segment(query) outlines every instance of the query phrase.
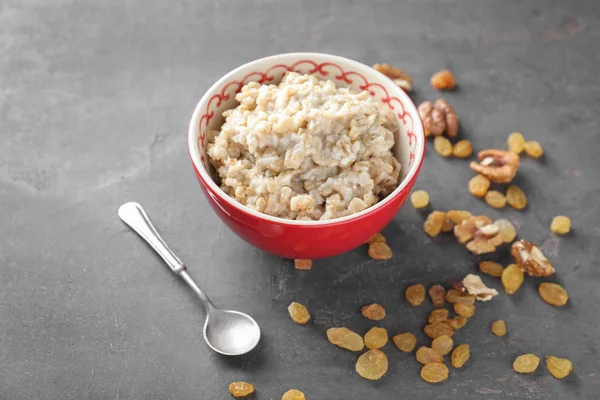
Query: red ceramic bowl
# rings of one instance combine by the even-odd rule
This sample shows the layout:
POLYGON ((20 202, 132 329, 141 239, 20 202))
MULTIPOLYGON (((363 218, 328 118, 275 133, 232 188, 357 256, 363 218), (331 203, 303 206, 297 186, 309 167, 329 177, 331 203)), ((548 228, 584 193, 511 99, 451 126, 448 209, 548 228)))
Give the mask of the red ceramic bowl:
POLYGON ((268 252, 287 258, 314 259, 338 255, 360 246, 373 234, 380 231, 387 225, 407 199, 419 172, 425 149, 425 138, 422 123, 416 108, 408 96, 388 78, 366 65, 338 56, 314 53, 290 53, 263 58, 244 65, 228 73, 214 84, 200 100, 192 116, 189 128, 189 151, 199 182, 210 204, 219 217, 238 235, 247 242, 268 252), (223 192, 212 178, 214 172, 205 153, 205 139, 207 130, 218 130, 223 123, 222 112, 236 106, 235 95, 244 84, 253 81, 261 83, 278 83, 286 71, 293 71, 331 80, 339 87, 350 87, 357 91, 366 90, 375 98, 393 110, 400 128, 396 138, 395 155, 402 166, 401 174, 402 178, 401 184, 387 197, 375 205, 361 212, 338 219, 322 221, 298 221, 279 218, 260 213, 244 206, 223 192))

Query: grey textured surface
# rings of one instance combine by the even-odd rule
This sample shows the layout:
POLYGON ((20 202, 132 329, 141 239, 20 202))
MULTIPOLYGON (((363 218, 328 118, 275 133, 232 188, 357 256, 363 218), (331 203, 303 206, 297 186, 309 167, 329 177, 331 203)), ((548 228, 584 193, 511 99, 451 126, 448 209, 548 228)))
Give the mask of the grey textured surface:
MULTIPOLYGON (((598 1, 429 0, 353 2, 329 1, 4 0, 0 2, 0 246, 0 398, 4 400, 45 399, 225 399, 228 382, 247 379, 258 387, 257 399, 277 399, 289 388, 302 389, 309 399, 483 398, 488 399, 592 399, 600 391, 599 240, 600 234, 598 136, 600 9, 598 1), (427 343, 421 329, 430 307, 410 308, 403 300, 403 289, 410 284, 448 282, 475 270, 475 259, 448 237, 430 241, 422 231, 422 216, 407 205, 384 231, 396 255, 386 263, 368 260, 365 247, 335 258, 316 262, 312 272, 295 271, 288 262, 255 250, 228 231, 209 208, 196 183, 186 151, 186 127, 193 108, 205 89, 224 73, 245 62, 265 55, 293 51, 319 51, 342 55, 368 63, 387 61, 401 66, 414 76, 416 102, 438 96, 426 83, 434 71, 449 66, 456 74, 461 90, 444 95, 462 117, 462 135, 472 140, 476 149, 504 146, 507 133, 517 130, 542 143, 547 153, 543 161, 524 159, 517 181, 529 195, 530 205, 525 212, 492 210, 466 193, 466 183, 471 174, 465 161, 443 159, 430 150, 416 187, 429 190, 436 209, 462 208, 514 220, 521 236, 540 244, 558 268, 555 279, 568 289, 572 300, 563 310, 550 307, 538 298, 535 279, 528 279, 516 296, 501 295, 488 304, 478 305, 476 316, 454 339, 471 344, 472 359, 443 385, 428 385, 419 379, 419 364, 389 344, 390 372, 379 382, 364 381, 353 372, 356 356, 328 344, 324 332, 329 326, 344 325, 363 333, 373 324, 360 317, 359 306, 374 301, 384 303, 390 316, 380 323, 393 334, 403 331, 418 332, 419 343, 427 343), (118 205, 133 199, 144 204, 164 236, 219 305, 250 312, 265 332, 260 347, 248 356, 232 359, 212 354, 200 338, 204 311, 190 292, 115 215, 118 205), (512 359, 522 352, 570 357, 576 370, 562 382, 551 377, 543 366, 527 377, 511 371, 512 359), (306 303, 313 315, 312 323, 303 327, 290 322, 285 309, 291 300, 306 303), (548 232, 549 220, 558 213, 571 216, 575 232, 559 239, 548 232), (489 333, 489 323, 500 318, 507 320, 509 335, 501 340, 489 333)), ((484 278, 492 287, 501 288, 497 280, 484 278)))

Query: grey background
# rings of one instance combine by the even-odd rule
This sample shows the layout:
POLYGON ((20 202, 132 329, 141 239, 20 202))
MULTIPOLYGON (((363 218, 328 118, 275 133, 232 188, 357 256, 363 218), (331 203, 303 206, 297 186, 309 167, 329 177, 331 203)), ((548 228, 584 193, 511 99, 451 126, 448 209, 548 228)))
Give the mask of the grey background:
MULTIPOLYGON (((0 331, 0 399, 226 399, 228 382, 247 379, 258 387, 257 399, 277 399, 289 388, 302 389, 309 399, 483 398, 488 399, 592 399, 600 390, 599 268, 598 151, 600 4, 596 1, 497 1, 487 0, 333 1, 1 0, 0 5, 0 331), (478 304, 476 316, 454 338, 472 346, 472 359, 440 386, 422 382, 417 361, 388 344, 389 372, 379 383, 362 380, 354 371, 356 355, 327 344, 324 333, 327 327, 345 325, 363 334, 372 324, 360 316, 359 306, 375 301, 385 305, 390 316, 380 323, 393 334, 404 331, 418 332, 419 344, 428 343, 421 331, 430 303, 414 310, 402 298, 408 284, 448 282, 475 271, 476 259, 447 235, 431 241, 422 231, 423 215, 406 205, 384 232, 396 255, 386 263, 369 260, 364 247, 332 259, 316 261, 312 272, 294 271, 291 262, 260 252, 233 236, 210 210, 197 185, 186 150, 186 129, 192 110, 204 91, 225 72, 261 56, 292 51, 319 51, 341 55, 370 64, 385 61, 405 68, 415 78, 415 102, 439 97, 427 84, 432 73, 446 66, 455 71, 461 90, 443 95, 457 111, 462 121, 462 136, 472 139, 475 149, 505 146, 507 133, 517 130, 542 143, 547 153, 542 162, 525 158, 516 182, 524 188, 531 202, 526 211, 494 210, 467 194, 467 181, 472 175, 466 161, 443 159, 430 149, 416 187, 430 191, 434 209, 458 208, 514 220, 521 236, 541 245, 557 268, 556 279, 568 289, 572 300, 563 310, 544 304, 535 291, 538 281, 529 278, 516 296, 502 294, 488 304, 478 304), (217 304, 253 314, 263 329, 264 337, 258 350, 241 358, 225 358, 212 353, 201 339, 203 309, 185 286, 116 217, 117 206, 131 199, 143 203, 166 238, 217 304), (552 378, 543 365, 533 375, 521 376, 511 371, 512 360, 522 352, 570 357, 576 368, 564 382, 552 378), (291 300, 306 303, 314 317, 308 326, 291 323, 285 309, 291 300), (574 233, 558 238, 547 230, 552 216, 570 215, 574 233), (509 335, 498 339, 489 332, 489 323, 500 318, 507 320, 509 335)), ((508 264, 506 247, 494 257, 508 264)), ((500 290, 499 281, 486 277, 485 281, 500 290)))

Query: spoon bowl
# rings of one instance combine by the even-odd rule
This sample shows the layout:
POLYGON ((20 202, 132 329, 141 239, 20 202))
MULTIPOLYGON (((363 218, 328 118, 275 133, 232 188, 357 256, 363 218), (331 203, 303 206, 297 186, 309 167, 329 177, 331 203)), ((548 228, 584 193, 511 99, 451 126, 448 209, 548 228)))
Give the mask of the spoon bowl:
POLYGON ((241 355, 246 353, 255 348, 260 339, 260 329, 255 320, 248 315, 237 311, 213 309, 209 313, 205 323, 203 332, 205 341, 210 348, 221 354, 230 356, 241 355))

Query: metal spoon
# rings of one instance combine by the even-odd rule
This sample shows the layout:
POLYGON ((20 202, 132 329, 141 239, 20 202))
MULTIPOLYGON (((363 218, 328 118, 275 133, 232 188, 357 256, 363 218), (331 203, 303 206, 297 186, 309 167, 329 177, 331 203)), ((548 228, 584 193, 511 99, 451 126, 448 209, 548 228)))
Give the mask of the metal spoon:
POLYGON ((245 354, 255 348, 260 338, 260 328, 253 318, 246 314, 236 311, 218 309, 187 273, 185 266, 169 248, 155 229, 146 213, 138 203, 129 202, 122 205, 118 211, 119 217, 136 232, 158 253, 168 266, 188 284, 200 298, 206 309, 207 315, 203 331, 204 338, 209 347, 219 353, 232 356, 245 354))

